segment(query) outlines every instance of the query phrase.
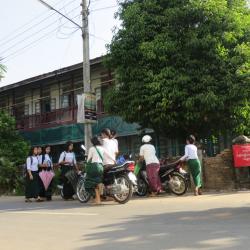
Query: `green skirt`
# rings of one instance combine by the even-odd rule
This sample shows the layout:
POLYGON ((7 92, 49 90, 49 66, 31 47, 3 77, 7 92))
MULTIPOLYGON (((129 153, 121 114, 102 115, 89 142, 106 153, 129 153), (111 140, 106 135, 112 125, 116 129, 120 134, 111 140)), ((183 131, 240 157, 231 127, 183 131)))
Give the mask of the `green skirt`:
POLYGON ((87 163, 89 164, 87 170, 86 168, 86 172, 85 189, 92 194, 94 194, 96 188, 98 184, 102 183, 103 177, 103 165, 99 163, 87 163))
POLYGON ((186 163, 188 163, 188 167, 193 179, 194 183, 196 187, 200 187, 202 186, 201 173, 201 165, 199 160, 197 159, 191 159, 186 163))

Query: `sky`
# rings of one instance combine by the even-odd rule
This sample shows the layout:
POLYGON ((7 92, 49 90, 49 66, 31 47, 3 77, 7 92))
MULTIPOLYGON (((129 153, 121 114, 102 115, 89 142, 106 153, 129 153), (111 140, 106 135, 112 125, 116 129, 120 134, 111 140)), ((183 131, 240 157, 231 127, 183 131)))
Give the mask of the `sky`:
MULTIPOLYGON (((81 31, 76 29, 74 25, 69 22, 53 11, 48 9, 37 0, 21 0, 4 1, 2 0, 0 12, 0 58, 4 58, 2 62, 7 68, 5 76, 0 83, 0 87, 14 83, 35 76, 78 63, 82 61, 82 44, 81 31)), ((111 41, 114 27, 119 27, 119 20, 114 18, 115 13, 118 9, 117 0, 92 0, 90 6, 89 26, 90 40, 90 59, 106 54, 106 49, 105 45, 111 41)), ((81 10, 81 0, 47 0, 45 1, 81 25, 81 18, 80 14, 81 10)))

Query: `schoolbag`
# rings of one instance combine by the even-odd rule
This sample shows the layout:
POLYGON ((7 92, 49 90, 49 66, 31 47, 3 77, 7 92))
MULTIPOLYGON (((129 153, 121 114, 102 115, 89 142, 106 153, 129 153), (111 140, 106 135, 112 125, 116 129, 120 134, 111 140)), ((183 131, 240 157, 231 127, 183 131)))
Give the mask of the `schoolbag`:
MULTIPOLYGON (((27 157, 30 158, 31 162, 31 166, 33 163, 33 157, 31 156, 27 157)), ((25 165, 26 167, 27 170, 27 160, 25 165)))
POLYGON ((45 158, 45 154, 43 154, 42 157, 42 165, 44 162, 45 158))

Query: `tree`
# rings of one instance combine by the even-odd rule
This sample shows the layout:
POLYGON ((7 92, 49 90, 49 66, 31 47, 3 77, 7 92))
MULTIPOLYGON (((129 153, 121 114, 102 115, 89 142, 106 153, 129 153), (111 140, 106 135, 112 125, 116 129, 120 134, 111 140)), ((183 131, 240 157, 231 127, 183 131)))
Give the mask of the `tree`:
POLYGON ((18 132, 15 128, 15 119, 4 112, 0 112, 0 192, 11 192, 20 185, 21 179, 20 170, 19 166, 25 163, 25 159, 28 153, 29 147, 28 143, 24 141, 24 139, 20 136, 18 132))
POLYGON ((108 47, 107 65, 115 70, 118 84, 106 96, 105 105, 108 112, 122 116, 127 122, 137 122, 143 127, 150 127, 161 133, 171 136, 182 135, 188 133, 195 133, 200 135, 228 130, 243 132, 247 129, 249 124, 250 76, 250 12, 245 0, 156 0, 136 0, 122 2, 118 14, 121 21, 121 28, 116 30, 111 43, 108 47))
POLYGON ((1 63, 1 57, 0 60, 0 82, 1 80, 4 76, 4 74, 6 71, 6 67, 2 64, 1 63))

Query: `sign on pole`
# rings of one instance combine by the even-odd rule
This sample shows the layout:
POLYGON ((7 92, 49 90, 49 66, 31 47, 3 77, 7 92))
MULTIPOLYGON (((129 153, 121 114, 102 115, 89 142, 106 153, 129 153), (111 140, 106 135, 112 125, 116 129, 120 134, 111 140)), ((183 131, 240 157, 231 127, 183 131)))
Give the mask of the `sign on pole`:
POLYGON ((77 123, 95 123, 97 119, 96 108, 96 98, 95 94, 87 93, 81 95, 77 95, 78 110, 77 113, 77 123))

